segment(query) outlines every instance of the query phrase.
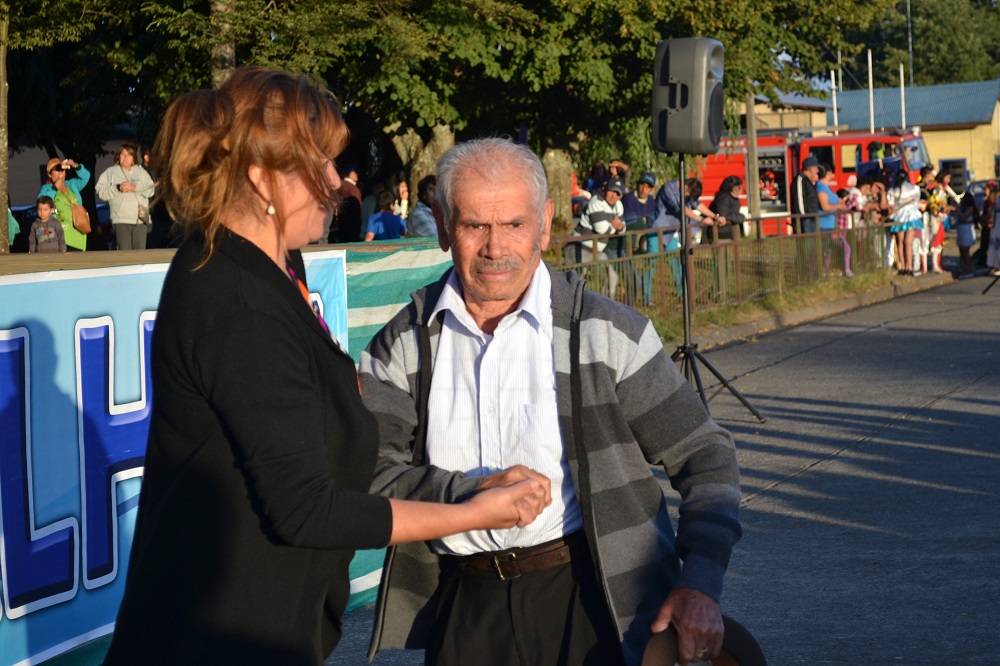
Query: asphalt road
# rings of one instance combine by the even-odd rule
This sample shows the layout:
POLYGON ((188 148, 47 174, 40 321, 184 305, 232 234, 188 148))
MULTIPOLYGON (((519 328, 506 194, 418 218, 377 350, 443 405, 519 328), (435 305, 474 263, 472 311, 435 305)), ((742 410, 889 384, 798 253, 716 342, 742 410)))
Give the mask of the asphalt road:
MULTIPOLYGON (((992 277, 961 281, 707 351, 705 357, 768 419, 762 425, 722 385, 707 385, 711 411, 735 435, 742 472, 744 537, 735 550, 723 600, 724 610, 754 632, 771 664, 930 665, 1000 664, 1000 335, 1000 285, 982 296, 992 277)), ((365 664, 371 608, 351 613, 345 620, 345 639, 328 664, 365 664)), ((384 651, 375 664, 422 664, 421 653, 384 651)))

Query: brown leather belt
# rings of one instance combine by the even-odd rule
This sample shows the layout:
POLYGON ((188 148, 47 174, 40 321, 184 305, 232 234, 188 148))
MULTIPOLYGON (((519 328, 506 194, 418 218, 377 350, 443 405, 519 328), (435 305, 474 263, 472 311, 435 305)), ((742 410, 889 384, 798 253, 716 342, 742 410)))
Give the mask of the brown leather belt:
POLYGON ((532 547, 485 553, 467 556, 443 556, 442 560, 446 563, 483 571, 494 572, 500 581, 517 578, 524 574, 540 571, 569 563, 571 559, 571 550, 587 546, 583 531, 562 538, 532 547))

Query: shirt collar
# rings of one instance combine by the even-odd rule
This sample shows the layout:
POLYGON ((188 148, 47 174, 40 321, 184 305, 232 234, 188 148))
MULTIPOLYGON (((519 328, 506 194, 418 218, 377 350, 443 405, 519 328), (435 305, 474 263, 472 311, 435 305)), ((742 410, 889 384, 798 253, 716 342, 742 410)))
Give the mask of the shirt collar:
MULTIPOLYGON (((551 277, 544 263, 540 261, 517 308, 503 319, 518 317, 523 318, 541 332, 551 341, 553 337, 551 293, 551 277)), ((431 320, 443 311, 450 311, 469 331, 484 339, 492 337, 481 331, 472 318, 465 305, 462 286, 457 273, 453 268, 431 314, 431 320)))

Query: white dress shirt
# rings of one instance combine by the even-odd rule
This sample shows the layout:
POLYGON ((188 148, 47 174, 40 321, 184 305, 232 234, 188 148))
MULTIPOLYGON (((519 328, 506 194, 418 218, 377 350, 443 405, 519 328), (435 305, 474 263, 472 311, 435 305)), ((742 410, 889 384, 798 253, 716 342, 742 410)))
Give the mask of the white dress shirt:
POLYGON ((550 275, 540 263, 517 309, 502 319, 492 336, 478 328, 465 306, 457 274, 453 270, 432 314, 446 311, 438 343, 428 403, 427 462, 443 469, 463 471, 471 476, 486 476, 520 463, 551 478, 553 502, 526 528, 469 532, 432 542, 439 554, 465 555, 540 544, 582 529, 582 520, 561 438, 556 401, 550 275))

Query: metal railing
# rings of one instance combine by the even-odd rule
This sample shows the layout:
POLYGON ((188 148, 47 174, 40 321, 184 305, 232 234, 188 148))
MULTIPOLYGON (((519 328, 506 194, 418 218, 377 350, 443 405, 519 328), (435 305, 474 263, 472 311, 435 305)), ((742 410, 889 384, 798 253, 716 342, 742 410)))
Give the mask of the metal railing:
MULTIPOLYGON (((736 305, 838 277, 878 272, 885 266, 886 235, 884 226, 855 224, 849 229, 801 233, 801 221, 819 216, 785 216, 780 219, 780 230, 790 223, 798 233, 765 235, 761 232, 763 223, 774 224, 775 217, 748 220, 750 234, 747 238, 736 232, 735 239, 698 242, 702 230, 691 226, 692 240, 688 260, 692 312, 728 305, 736 305)), ((590 288, 651 315, 667 316, 680 314, 681 265, 682 257, 676 238, 678 232, 664 229, 637 229, 620 234, 599 234, 551 239, 550 247, 556 255, 548 260, 559 270, 576 270, 588 283, 590 288), (602 243, 608 244, 599 252, 602 243)))

